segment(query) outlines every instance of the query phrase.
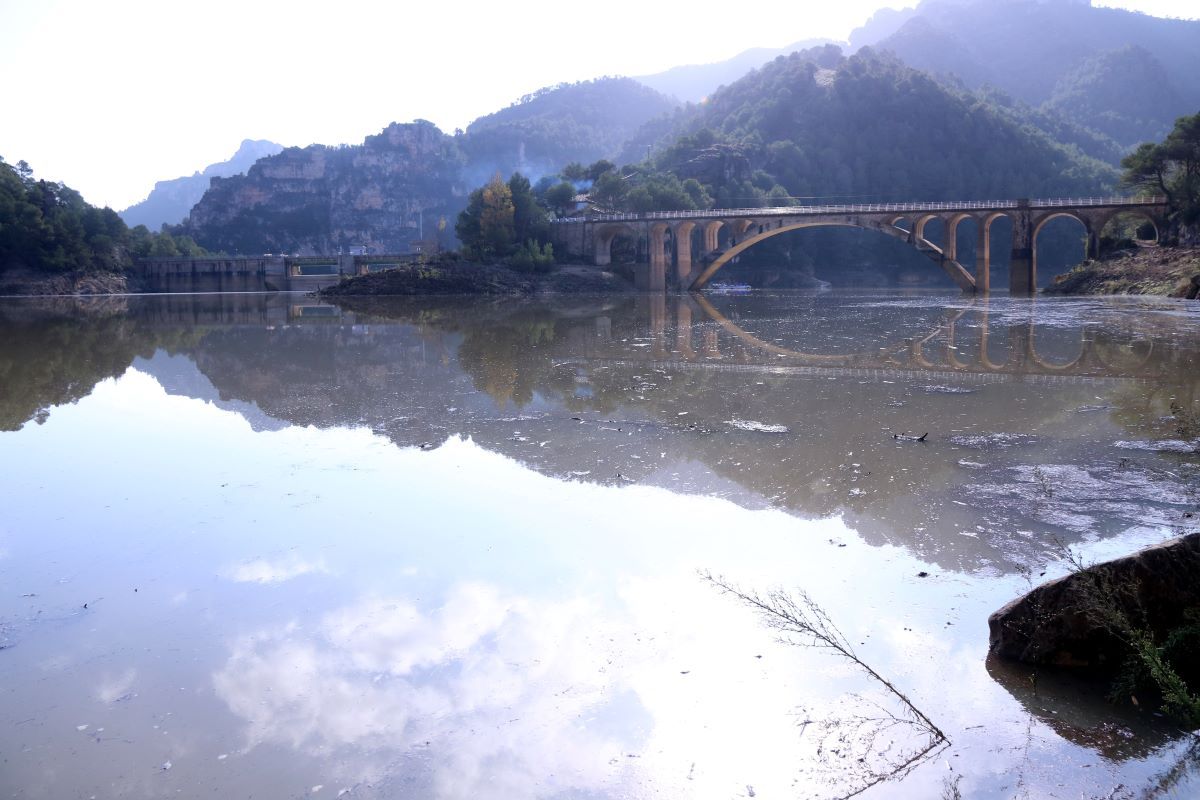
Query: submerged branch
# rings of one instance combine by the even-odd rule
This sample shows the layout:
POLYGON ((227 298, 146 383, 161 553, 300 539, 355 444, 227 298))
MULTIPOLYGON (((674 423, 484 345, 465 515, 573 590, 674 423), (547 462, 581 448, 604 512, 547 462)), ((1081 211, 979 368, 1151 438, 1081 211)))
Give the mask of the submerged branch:
POLYGON ((758 611, 768 626, 782 633, 801 637, 800 644, 830 650, 859 667, 903 704, 929 733, 939 741, 950 742, 944 732, 889 680, 879 673, 856 654, 849 642, 821 607, 802 589, 796 590, 795 596, 781 589, 772 590, 765 595, 742 589, 723 578, 706 571, 701 573, 701 577, 723 593, 731 595, 758 611))
MULTIPOLYGON (((923 761, 951 743, 946 734, 893 683, 864 661, 854 650, 849 641, 824 610, 801 588, 792 593, 777 588, 764 594, 743 589, 723 578, 703 570, 701 577, 721 592, 732 596, 756 611, 768 626, 778 632, 780 642, 831 651, 864 672, 901 704, 910 718, 898 717, 880 706, 875 706, 886 715, 882 719, 858 718, 859 725, 875 726, 874 732, 859 737, 868 749, 874 748, 878 736, 899 724, 911 726, 928 738, 922 746, 910 753, 899 753, 900 762, 865 768, 858 787, 840 796, 842 800, 853 797, 880 783, 905 777, 923 761)), ((829 729, 844 729, 851 720, 842 720, 825 723, 829 729)), ((875 757, 882 758, 890 748, 890 743, 882 753, 876 752, 875 757)), ((856 729, 855 735, 863 734, 856 729)))

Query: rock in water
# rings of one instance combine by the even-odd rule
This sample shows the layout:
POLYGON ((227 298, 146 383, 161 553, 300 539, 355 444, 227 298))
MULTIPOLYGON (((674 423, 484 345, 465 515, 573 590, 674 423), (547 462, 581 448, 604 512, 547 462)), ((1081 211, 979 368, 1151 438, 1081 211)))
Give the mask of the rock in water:
POLYGON ((1192 533, 1137 552, 1131 555, 1097 565, 1044 584, 1004 606, 989 617, 990 651, 999 657, 1031 664, 1094 668, 1104 671, 1118 669, 1129 650, 1118 630, 1126 624, 1152 632, 1156 641, 1161 641, 1167 632, 1183 623, 1186 610, 1200 608, 1200 533, 1192 533))

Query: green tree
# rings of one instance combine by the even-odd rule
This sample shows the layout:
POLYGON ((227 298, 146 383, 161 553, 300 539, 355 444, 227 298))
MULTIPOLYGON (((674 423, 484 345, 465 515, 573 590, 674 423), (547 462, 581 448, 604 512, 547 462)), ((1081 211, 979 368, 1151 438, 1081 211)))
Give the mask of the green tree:
POLYGON ((199 255, 205 252, 189 239, 176 241, 168 234, 153 234, 142 226, 131 231, 112 209, 94 207, 85 202, 79 193, 62 184, 36 180, 29 165, 22 160, 14 167, 0 159, 0 270, 21 267, 45 271, 119 271, 131 265, 133 258, 161 255, 199 255))
POLYGON ((601 159, 587 167, 585 175, 586 179, 596 183, 602 176, 611 172, 615 171, 616 167, 613 163, 605 159, 601 159))
POLYGON ((1173 129, 1161 143, 1144 143, 1122 160, 1122 182, 1130 187, 1163 194, 1167 197, 1173 222, 1191 225, 1200 221, 1200 113, 1177 119, 1173 129))
POLYGON ((455 229, 468 258, 482 260, 501 258, 509 254, 514 248, 515 238, 513 193, 497 172, 486 185, 472 192, 466 209, 460 213, 455 229))
POLYGON ((622 209, 628 189, 625 178, 614 171, 609 171, 600 175, 593 185, 589 194, 592 203, 599 211, 608 212, 622 209))
POLYGON ((544 240, 549 238, 547 211, 539 204, 528 179, 518 172, 512 175, 507 185, 511 195, 513 208, 513 242, 522 243, 531 239, 544 240))
POLYGON ((588 180, 588 169, 578 162, 572 162, 562 169, 561 175, 564 180, 574 183, 579 183, 588 180))
POLYGON ((563 181, 547 189, 544 196, 545 202, 554 213, 559 216, 566 216, 573 207, 576 194, 575 186, 567 181, 563 181))

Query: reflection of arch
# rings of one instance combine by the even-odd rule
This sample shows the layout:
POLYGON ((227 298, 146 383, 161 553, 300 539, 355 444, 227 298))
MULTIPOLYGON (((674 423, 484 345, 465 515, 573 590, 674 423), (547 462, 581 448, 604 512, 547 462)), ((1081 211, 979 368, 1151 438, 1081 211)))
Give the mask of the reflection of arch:
MULTIPOLYGON (((726 317, 701 293, 681 299, 681 303, 691 304, 729 334, 751 348, 807 366, 910 370, 914 368, 935 371, 949 370, 966 373, 1040 374, 1099 375, 1122 375, 1148 364, 1154 351, 1154 341, 1145 342, 1145 352, 1136 354, 1136 363, 1118 365, 1103 352, 1103 343, 1097 343, 1090 333, 1093 329, 1085 325, 1080 328, 1080 353, 1068 363, 1055 363, 1040 357, 1036 347, 1036 323, 1032 314, 1025 322, 1004 326, 1006 356, 1001 364, 992 360, 990 350, 991 331, 989 306, 971 304, 953 311, 931 332, 878 348, 845 354, 822 354, 797 351, 759 338, 726 317), (979 339, 976 363, 965 362, 958 357, 959 324, 973 311, 979 313, 978 335, 979 339), (945 336, 945 367, 927 357, 925 351, 938 336, 945 336), (907 354, 907 364, 898 359, 907 354)), ((716 340, 706 341, 706 355, 718 353, 716 340)))
POLYGON ((629 226, 621 224, 610 224, 600 228, 596 235, 596 249, 594 263, 598 266, 605 266, 611 264, 611 249, 613 241, 619 236, 625 236, 636 242, 637 234, 635 230, 629 226))
POLYGON ((1097 364, 1109 371, 1117 372, 1123 370, 1129 372, 1140 368, 1149 363, 1155 351, 1155 340, 1134 340, 1130 346, 1132 352, 1132 345, 1141 342, 1145 347, 1145 353, 1140 356, 1134 355, 1132 363, 1124 364, 1119 362, 1119 354, 1112 354, 1111 349, 1122 345, 1114 341, 1091 342, 1091 354, 1097 364))
MULTIPOLYGON (((851 221, 814 220, 781 225, 775 228, 770 228, 740 240, 718 255, 695 280, 689 288, 696 290, 703 288, 716 272, 747 249, 764 240, 781 234, 796 230, 819 227, 853 227, 880 232, 904 241, 909 241, 909 233, 892 225, 882 224, 867 224, 851 221)), ((974 279, 956 262, 941 258, 941 251, 937 249, 938 263, 963 291, 975 291, 974 279)), ((743 230, 751 225, 749 221, 743 220, 746 224, 743 230)))
POLYGON ((760 349, 775 355, 779 355, 813 364, 834 365, 843 365, 870 354, 865 353, 846 355, 833 355, 809 354, 785 348, 759 339, 731 321, 712 305, 704 295, 696 294, 694 299, 704 313, 726 331, 738 339, 754 348, 760 349))
POLYGON ((1089 354, 1091 339, 1088 335, 1086 326, 1081 331, 1081 340, 1079 353, 1073 360, 1064 364, 1057 364, 1046 360, 1038 354, 1036 342, 1036 327, 1032 318, 1029 324, 1027 342, 1028 356, 1031 362, 1044 369, 1053 372, 1058 372, 1072 369, 1084 362, 1089 354))

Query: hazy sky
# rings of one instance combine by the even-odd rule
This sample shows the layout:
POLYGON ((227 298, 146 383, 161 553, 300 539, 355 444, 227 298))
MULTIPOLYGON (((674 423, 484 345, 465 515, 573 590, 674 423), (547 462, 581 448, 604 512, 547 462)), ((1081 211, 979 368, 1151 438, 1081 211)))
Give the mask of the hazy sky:
MULTIPOLYGON (((680 64, 718 61, 754 46, 776 47, 807 38, 843 39, 878 8, 915 6, 915 0, 761 0, 750 6, 694 2, 683 14, 678 3, 661 0, 604 0, 574 4, 559 0, 326 1, 294 0, 0 0, 0 86, 4 86, 0 155, 11 163, 24 158, 41 178, 63 181, 81 191, 90 202, 120 209, 145 197, 155 181, 187 174, 229 157, 244 137, 270 139, 285 145, 358 142, 392 122, 425 117, 449 132, 544 85, 608 75, 653 73, 680 64)), ((1095 3, 1135 9, 1158 16, 1199 17, 1198 0, 1107 0, 1095 3)))

